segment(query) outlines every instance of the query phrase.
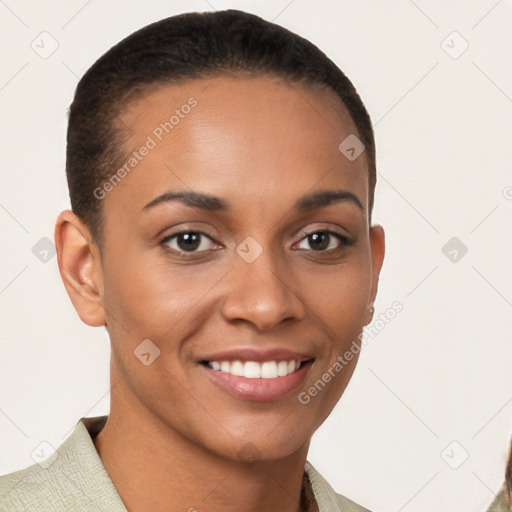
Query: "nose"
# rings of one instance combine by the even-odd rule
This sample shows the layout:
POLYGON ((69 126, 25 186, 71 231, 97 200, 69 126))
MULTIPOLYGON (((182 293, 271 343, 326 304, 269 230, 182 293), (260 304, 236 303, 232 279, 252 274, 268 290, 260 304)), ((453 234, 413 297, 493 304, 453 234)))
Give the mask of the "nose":
POLYGON ((262 254, 254 261, 250 263, 246 262, 235 253, 234 258, 234 267, 228 275, 227 289, 222 306, 222 313, 224 318, 229 321, 243 321, 250 322, 261 331, 267 331, 285 320, 290 319, 300 320, 304 318, 306 309, 304 304, 297 294, 293 289, 293 279, 290 271, 286 271, 284 265, 278 263, 269 250, 264 250, 262 254))

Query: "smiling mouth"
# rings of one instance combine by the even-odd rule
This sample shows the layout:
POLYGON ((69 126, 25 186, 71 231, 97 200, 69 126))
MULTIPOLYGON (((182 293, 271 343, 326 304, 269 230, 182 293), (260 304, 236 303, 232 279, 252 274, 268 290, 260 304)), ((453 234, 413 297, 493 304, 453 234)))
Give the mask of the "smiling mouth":
POLYGON ((219 372, 250 379, 276 379, 281 377, 285 377, 297 371, 304 365, 313 360, 311 359, 301 361, 292 359, 290 360, 273 360, 264 362, 235 360, 231 361, 203 361, 200 363, 214 370, 219 372))

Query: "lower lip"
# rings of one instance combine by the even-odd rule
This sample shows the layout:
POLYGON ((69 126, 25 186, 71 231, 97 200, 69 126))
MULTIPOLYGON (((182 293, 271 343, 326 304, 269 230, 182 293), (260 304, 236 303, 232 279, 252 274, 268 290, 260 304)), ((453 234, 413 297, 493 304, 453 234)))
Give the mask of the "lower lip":
POLYGON ((241 376, 237 376, 217 370, 203 364, 200 365, 213 381, 227 392, 236 397, 241 399, 261 402, 275 400, 282 398, 295 389, 302 383, 313 362, 314 361, 310 360, 302 365, 298 370, 286 376, 269 379, 258 378, 250 379, 241 376))

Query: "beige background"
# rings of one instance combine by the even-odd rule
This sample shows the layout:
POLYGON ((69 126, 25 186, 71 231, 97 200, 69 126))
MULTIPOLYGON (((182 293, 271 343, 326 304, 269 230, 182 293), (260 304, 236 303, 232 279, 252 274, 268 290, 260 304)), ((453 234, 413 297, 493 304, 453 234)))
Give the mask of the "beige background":
POLYGON ((0 251, 0 475, 33 464, 30 454, 43 440, 58 447, 80 417, 108 413, 108 339, 105 331, 82 325, 64 290, 51 249, 55 218, 60 210, 69 207, 64 170, 66 112, 79 76, 107 49, 128 34, 150 22, 184 11, 233 7, 253 12, 288 27, 318 44, 353 80, 370 112, 376 129, 379 177, 374 218, 386 228, 388 248, 375 317, 399 300, 404 309, 367 344, 353 379, 343 399, 313 440, 309 459, 337 490, 375 511, 452 512, 456 510, 483 512, 502 482, 508 443, 512 428, 512 245, 511 238, 512 198, 512 75, 509 68, 512 43, 512 4, 510 0, 449 1, 422 0, 364 1, 144 1, 4 1, 0 2, 0 38, 3 47, 0 86, 1 122, 0 251), (459 241, 442 251, 443 246, 455 236, 459 241), (468 248, 461 258, 460 241, 468 248))

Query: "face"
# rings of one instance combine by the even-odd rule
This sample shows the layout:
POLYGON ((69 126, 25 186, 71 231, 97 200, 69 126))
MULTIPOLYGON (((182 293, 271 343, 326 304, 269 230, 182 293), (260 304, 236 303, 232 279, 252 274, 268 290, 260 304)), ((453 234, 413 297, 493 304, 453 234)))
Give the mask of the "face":
POLYGON ((307 447, 311 436, 333 408, 347 386, 357 360, 358 336, 368 321, 383 254, 383 237, 380 227, 369 228, 367 163, 363 155, 352 162, 337 149, 342 140, 357 132, 351 118, 332 93, 299 85, 290 86, 276 78, 220 78, 163 87, 130 104, 121 117, 129 131, 124 146, 128 172, 104 195, 103 304, 112 345, 114 374, 123 375, 113 401, 142 405, 133 408, 168 431, 211 452, 232 458, 282 458, 307 447), (352 346, 353 357, 339 368, 336 363, 352 346))

